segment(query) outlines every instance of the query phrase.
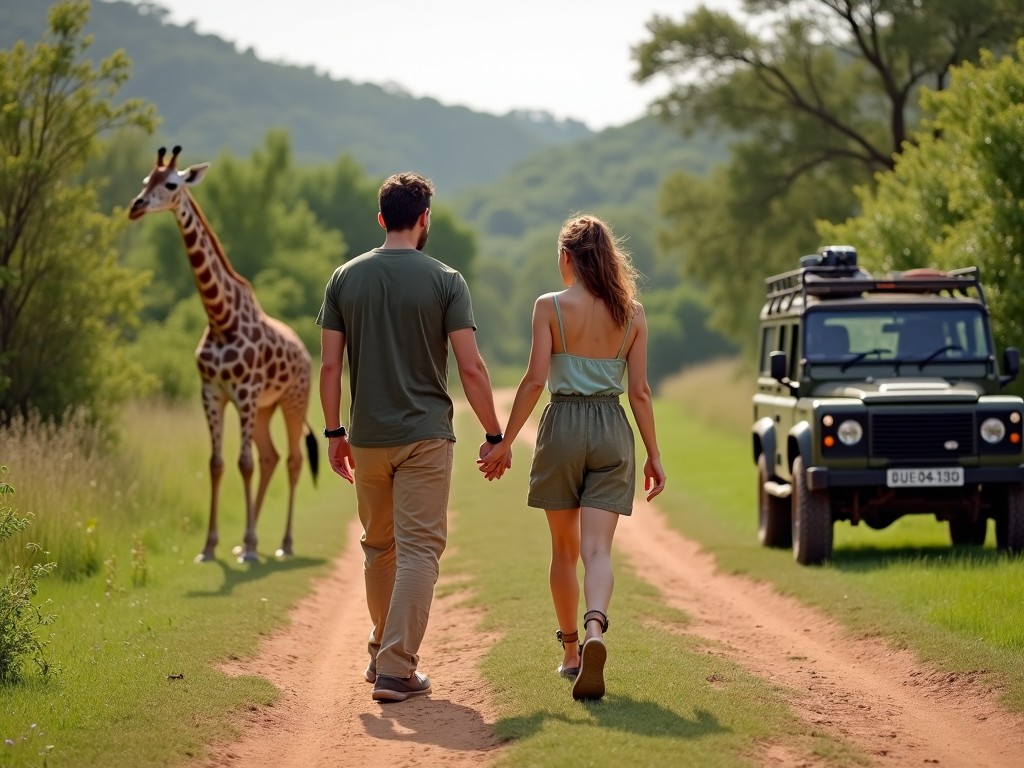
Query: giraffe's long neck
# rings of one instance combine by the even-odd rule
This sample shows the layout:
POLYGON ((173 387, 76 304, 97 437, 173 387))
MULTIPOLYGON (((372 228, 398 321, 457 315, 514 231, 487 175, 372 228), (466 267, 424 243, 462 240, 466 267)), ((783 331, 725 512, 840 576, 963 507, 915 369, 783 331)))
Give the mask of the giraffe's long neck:
POLYGON ((217 335, 228 336, 238 332, 242 326, 252 324, 262 312, 249 282, 234 270, 217 238, 197 203, 186 192, 180 196, 180 202, 175 213, 193 272, 197 289, 207 315, 211 332, 217 335))

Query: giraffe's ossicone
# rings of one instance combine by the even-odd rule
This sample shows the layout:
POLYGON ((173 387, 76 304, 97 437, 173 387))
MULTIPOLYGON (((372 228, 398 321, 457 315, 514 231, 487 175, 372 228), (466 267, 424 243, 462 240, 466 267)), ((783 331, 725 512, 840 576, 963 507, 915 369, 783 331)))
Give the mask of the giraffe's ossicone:
POLYGON ((250 283, 234 269, 188 188, 201 180, 210 166, 207 162, 179 170, 176 161, 182 148, 176 146, 166 163, 166 148, 159 149, 156 165, 144 181, 144 188, 132 202, 128 215, 133 220, 157 211, 170 210, 178 223, 197 288, 209 323, 194 354, 202 381, 202 400, 211 440, 211 497, 208 533, 203 551, 196 558, 197 562, 212 560, 218 540, 218 499, 224 464, 222 451, 225 407, 231 401, 239 412, 241 443, 238 465, 245 486, 246 524, 242 545, 233 549, 241 561, 257 561, 257 520, 279 456, 271 440, 270 418, 279 407, 285 419, 288 444, 287 462, 289 483, 286 524, 278 558, 293 554, 292 529, 296 487, 302 464, 300 442, 304 436, 314 483, 318 461, 318 443, 307 422, 307 408, 310 395, 312 366, 310 354, 296 333, 284 323, 267 315, 261 308, 250 283), (253 443, 259 456, 260 472, 256 493, 252 494, 253 443))

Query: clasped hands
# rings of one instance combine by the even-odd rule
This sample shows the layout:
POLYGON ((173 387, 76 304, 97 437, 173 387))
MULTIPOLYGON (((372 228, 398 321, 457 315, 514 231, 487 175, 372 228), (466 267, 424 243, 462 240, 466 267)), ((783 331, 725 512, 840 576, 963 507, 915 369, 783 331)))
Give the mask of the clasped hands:
POLYGON ((497 444, 485 442, 481 444, 477 464, 487 480, 491 480, 501 478, 505 471, 512 466, 512 450, 509 442, 504 441, 497 444))

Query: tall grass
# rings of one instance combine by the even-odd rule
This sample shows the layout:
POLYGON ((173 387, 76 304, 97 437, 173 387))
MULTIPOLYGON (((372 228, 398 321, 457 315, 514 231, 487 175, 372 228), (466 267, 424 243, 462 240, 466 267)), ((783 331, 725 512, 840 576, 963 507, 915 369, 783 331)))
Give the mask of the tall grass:
MULTIPOLYGON (((215 562, 198 565, 191 560, 203 545, 209 502, 209 439, 199 403, 174 406, 149 404, 127 407, 115 442, 82 423, 56 431, 32 424, 0 436, 0 464, 10 464, 19 509, 37 514, 26 535, 32 540, 44 538, 59 575, 64 562, 78 563, 71 577, 56 575, 40 582, 39 598, 57 618, 47 629, 47 658, 52 667, 50 677, 27 676, 20 684, 0 689, 0 763, 6 768, 38 766, 81 768, 116 765, 167 765, 202 753, 203 745, 230 736, 229 714, 242 708, 270 704, 278 694, 268 682, 258 677, 233 678, 219 671, 217 661, 254 652, 260 636, 285 620, 289 607, 309 590, 312 578, 324 572, 343 544, 352 501, 336 487, 315 489, 304 466, 297 494, 294 558, 277 562, 272 555, 284 525, 287 473, 279 470, 271 484, 260 522, 260 563, 239 564, 231 554, 231 545, 241 541, 245 522, 240 479, 230 471, 238 452, 237 427, 228 422, 221 504, 221 542, 215 562)), ((276 444, 284 445, 279 418, 274 423, 276 444)), ((16 547, 0 551, 2 558, 22 556, 16 547)))
POLYGON ((127 406, 118 432, 112 433, 93 423, 84 414, 74 413, 59 427, 36 418, 15 420, 8 429, 0 430, 0 459, 10 467, 9 481, 16 487, 19 510, 34 516, 32 527, 0 548, 3 560, 24 564, 43 556, 57 562, 58 577, 69 581, 100 574, 106 560, 119 549, 123 553, 125 539, 137 542, 135 548, 159 549, 163 530, 193 531, 201 524, 209 501, 207 466, 195 467, 197 452, 208 453, 205 422, 195 407, 178 404, 141 403, 127 406), (41 553, 34 555, 25 545, 30 541, 41 546, 41 553), (184 510, 179 517, 173 510, 184 510))
POLYGON ((119 530, 132 518, 136 490, 125 479, 136 474, 128 461, 110 462, 109 439, 103 428, 90 422, 84 413, 72 413, 60 427, 35 417, 17 419, 6 429, 0 430, 0 458, 10 467, 10 481, 17 491, 17 501, 20 512, 33 516, 33 526, 0 546, 0 557, 5 562, 28 566, 42 557, 59 561, 59 572, 63 578, 74 579, 97 573, 103 560, 99 540, 102 529, 119 530), (41 551, 28 548, 30 541, 40 545, 41 551))
POLYGON ((732 434, 749 434, 751 428, 752 396, 756 388, 753 383, 753 373, 742 360, 735 358, 723 358, 705 364, 685 369, 677 375, 662 382, 658 391, 659 398, 678 405, 697 421, 710 427, 723 429, 732 434))

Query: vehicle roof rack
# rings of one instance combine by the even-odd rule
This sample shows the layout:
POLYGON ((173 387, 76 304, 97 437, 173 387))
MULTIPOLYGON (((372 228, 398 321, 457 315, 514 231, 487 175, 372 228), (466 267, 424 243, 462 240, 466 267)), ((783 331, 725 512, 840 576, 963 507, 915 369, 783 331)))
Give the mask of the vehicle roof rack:
POLYGON ((932 293, 950 296, 973 296, 985 304, 985 299, 977 266, 942 271, 926 269, 897 272, 876 277, 856 265, 856 250, 848 246, 830 246, 819 253, 802 257, 798 269, 766 278, 766 309, 770 315, 788 309, 797 297, 803 298, 806 305, 806 296, 834 298, 862 295, 866 293, 932 293))

